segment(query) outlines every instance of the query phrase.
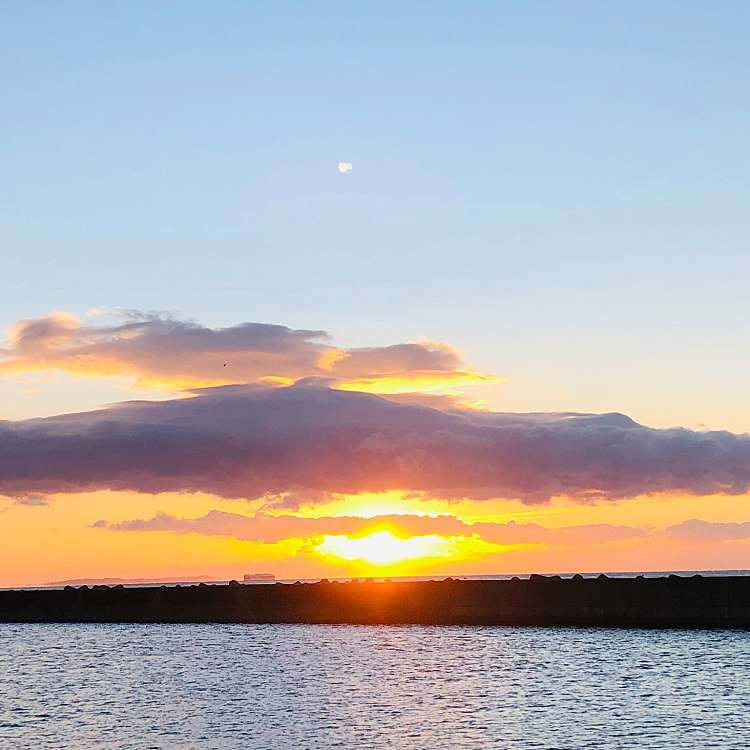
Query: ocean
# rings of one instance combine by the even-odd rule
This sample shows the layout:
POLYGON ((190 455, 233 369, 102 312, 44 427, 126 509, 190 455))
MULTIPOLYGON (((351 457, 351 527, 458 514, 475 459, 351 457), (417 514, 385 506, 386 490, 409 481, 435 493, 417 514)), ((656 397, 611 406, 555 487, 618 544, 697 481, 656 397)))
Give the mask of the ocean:
POLYGON ((469 748, 568 750, 715 748, 745 750, 750 744, 750 633, 730 630, 649 630, 483 627, 249 625, 24 625, 0 624, 0 749, 5 750, 178 750, 190 748, 205 750, 333 750, 461 750, 469 748))

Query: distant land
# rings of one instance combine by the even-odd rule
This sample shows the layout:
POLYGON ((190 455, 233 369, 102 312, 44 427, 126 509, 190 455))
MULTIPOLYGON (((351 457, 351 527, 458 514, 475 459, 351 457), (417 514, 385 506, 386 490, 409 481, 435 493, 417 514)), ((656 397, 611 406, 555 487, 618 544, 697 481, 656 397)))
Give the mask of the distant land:
POLYGON ((130 578, 119 578, 115 577, 101 578, 82 578, 51 581, 41 585, 45 586, 54 587, 92 585, 142 584, 195 582, 220 580, 214 577, 202 575, 197 575, 193 576, 130 578))

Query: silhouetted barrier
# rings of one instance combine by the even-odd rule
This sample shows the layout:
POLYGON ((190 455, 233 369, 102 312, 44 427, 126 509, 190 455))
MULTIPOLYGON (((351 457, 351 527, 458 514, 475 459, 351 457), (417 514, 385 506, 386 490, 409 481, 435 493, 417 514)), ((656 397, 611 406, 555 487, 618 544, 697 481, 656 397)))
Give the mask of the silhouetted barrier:
POLYGON ((608 578, 603 576, 593 579, 533 576, 522 580, 457 580, 379 583, 373 582, 249 585, 242 584, 127 588, 101 586, 47 590, 21 590, 0 592, 0 622, 245 623, 306 623, 581 626, 750 628, 750 577, 716 577, 608 578))

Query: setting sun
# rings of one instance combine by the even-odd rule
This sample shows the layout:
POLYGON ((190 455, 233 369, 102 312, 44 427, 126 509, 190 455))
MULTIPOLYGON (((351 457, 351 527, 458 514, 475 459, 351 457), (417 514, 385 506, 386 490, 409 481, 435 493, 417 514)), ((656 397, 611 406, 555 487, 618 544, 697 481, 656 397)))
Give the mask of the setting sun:
POLYGON ((321 554, 349 561, 361 561, 376 565, 390 565, 402 562, 422 559, 451 557, 453 550, 451 539, 435 535, 416 536, 404 538, 399 537, 387 530, 381 530, 359 537, 350 537, 342 535, 325 535, 322 542, 316 548, 321 554))

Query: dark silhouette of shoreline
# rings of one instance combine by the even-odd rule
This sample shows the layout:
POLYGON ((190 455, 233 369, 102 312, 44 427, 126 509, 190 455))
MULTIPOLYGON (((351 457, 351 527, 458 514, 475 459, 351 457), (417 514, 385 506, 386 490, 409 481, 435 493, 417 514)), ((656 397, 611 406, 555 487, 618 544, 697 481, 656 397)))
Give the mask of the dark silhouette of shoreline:
POLYGON ((750 628, 750 576, 713 577, 609 578, 603 575, 593 579, 534 576, 526 580, 455 580, 407 582, 370 582, 251 585, 240 584, 144 587, 101 586, 44 590, 16 590, 0 592, 0 622, 75 623, 293 623, 578 626, 750 628))
POLYGON ((130 585, 144 584, 179 583, 208 582, 217 581, 217 579, 202 575, 199 575, 188 581, 185 576, 159 577, 135 578, 120 578, 116 577, 67 579, 47 582, 42 587, 88 586, 105 585, 111 586, 119 584, 130 585))

